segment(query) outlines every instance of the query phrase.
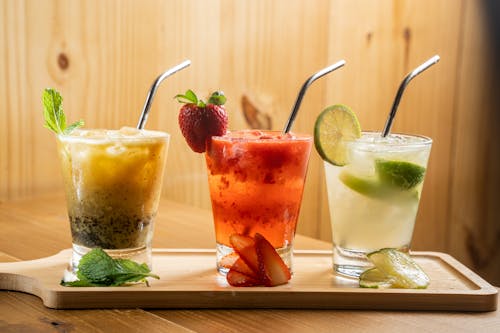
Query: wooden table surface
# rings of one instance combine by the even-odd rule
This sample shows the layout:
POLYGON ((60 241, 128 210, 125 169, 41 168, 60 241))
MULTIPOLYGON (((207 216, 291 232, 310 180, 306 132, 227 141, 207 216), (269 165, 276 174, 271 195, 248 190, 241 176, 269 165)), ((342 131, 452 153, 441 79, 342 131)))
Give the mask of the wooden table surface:
MULTIPOLYGON (((187 309, 173 310, 114 309, 76 310, 55 310, 44 307, 40 299, 35 296, 18 292, 0 291, 0 332, 202 332, 418 332, 500 332, 500 311, 481 313, 457 312, 320 310, 232 310, 228 309, 206 310, 187 309)), ((71 241, 64 199, 61 194, 49 194, 42 197, 19 201, 0 202, 0 262, 28 260, 50 256, 70 247, 71 241)), ((157 248, 213 248, 214 240, 211 215, 209 211, 163 200, 156 222, 153 246, 157 248)), ((332 244, 297 235, 296 249, 330 249, 332 244)))

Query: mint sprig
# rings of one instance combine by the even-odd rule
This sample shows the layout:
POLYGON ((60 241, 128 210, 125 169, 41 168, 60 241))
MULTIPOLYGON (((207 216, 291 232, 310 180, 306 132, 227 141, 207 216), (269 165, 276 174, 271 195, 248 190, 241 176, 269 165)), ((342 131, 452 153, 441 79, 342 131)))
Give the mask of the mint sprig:
POLYGON ((43 112, 45 122, 43 126, 53 131, 57 134, 62 134, 66 135, 71 133, 75 129, 84 125, 83 120, 80 120, 68 126, 66 124, 66 118, 62 106, 62 96, 56 90, 51 88, 46 88, 43 93, 42 99, 44 111, 43 112))
POLYGON ((159 280, 159 275, 152 274, 149 268, 145 263, 141 264, 128 259, 113 259, 104 251, 100 248, 96 248, 84 255, 80 260, 77 273, 78 280, 69 282, 61 281, 61 285, 65 286, 80 287, 94 287, 117 286, 135 282, 143 282, 149 286, 147 279, 148 276, 159 280))

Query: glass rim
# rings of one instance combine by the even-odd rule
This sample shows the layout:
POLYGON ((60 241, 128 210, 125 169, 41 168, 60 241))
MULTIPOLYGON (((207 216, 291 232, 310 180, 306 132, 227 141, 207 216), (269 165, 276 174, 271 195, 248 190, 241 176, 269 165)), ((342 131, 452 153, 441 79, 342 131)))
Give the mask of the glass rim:
MULTIPOLYGON (((407 133, 391 133, 387 136, 398 136, 407 138, 411 138, 422 139, 417 141, 405 142, 368 142, 357 139, 345 142, 350 145, 383 145, 389 147, 423 147, 431 145, 434 142, 431 138, 423 135, 407 133)), ((381 131, 361 131, 362 137, 367 134, 381 136, 381 131)))
MULTIPOLYGON (((68 134, 56 134, 57 139, 61 141, 68 142, 81 142, 96 143, 119 142, 138 142, 160 140, 165 139, 167 140, 172 136, 168 133, 163 131, 153 130, 149 130, 142 129, 138 130, 142 133, 152 134, 147 136, 139 135, 141 136, 119 136, 113 137, 107 136, 84 136, 68 134)), ((120 130, 116 129, 117 130, 98 128, 93 128, 89 129, 77 129, 73 132, 96 131, 113 131, 117 132, 120 130)))
POLYGON ((259 142, 280 141, 308 141, 313 139, 313 136, 309 134, 290 132, 284 135, 281 130, 250 129, 242 129, 240 130, 228 130, 225 135, 212 136, 212 140, 227 141, 240 141, 259 142), (255 135, 246 137, 231 136, 230 134, 246 133, 250 133, 253 132, 260 132, 264 134, 269 134, 281 136, 277 141, 277 137, 265 138, 261 138, 255 135))

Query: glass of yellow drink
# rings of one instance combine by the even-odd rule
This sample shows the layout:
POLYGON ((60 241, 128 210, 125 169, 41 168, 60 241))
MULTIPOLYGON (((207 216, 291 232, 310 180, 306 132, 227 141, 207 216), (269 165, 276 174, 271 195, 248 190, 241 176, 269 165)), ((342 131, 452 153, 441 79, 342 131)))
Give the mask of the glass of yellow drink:
POLYGON ((154 219, 157 213, 170 136, 165 132, 141 130, 125 127, 119 130, 75 130, 70 135, 57 135, 58 150, 61 162, 66 195, 68 214, 71 228, 73 253, 69 271, 75 272, 81 257, 93 248, 101 248, 114 258, 124 258, 147 264, 151 267, 151 244, 153 233, 154 219))

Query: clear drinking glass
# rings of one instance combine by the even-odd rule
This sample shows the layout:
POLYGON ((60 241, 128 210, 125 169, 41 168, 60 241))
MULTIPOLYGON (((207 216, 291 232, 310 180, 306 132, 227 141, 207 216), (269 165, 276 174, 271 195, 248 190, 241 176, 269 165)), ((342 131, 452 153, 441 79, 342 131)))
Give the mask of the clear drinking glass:
POLYGON ((228 133, 223 136, 212 137, 207 149, 206 160, 208 171, 208 178, 215 228, 217 256, 217 268, 220 273, 227 273, 226 259, 234 254, 229 239, 231 235, 235 233, 253 237, 257 233, 263 235, 276 249, 290 269, 292 265, 292 248, 302 197, 312 142, 312 137, 308 135, 285 134, 275 131, 242 130, 228 133))
POLYGON ((383 139, 380 133, 372 132, 363 132, 362 137, 347 144, 349 163, 344 166, 337 166, 324 162, 333 240, 333 268, 336 273, 351 276, 359 276, 369 265, 365 254, 384 248, 395 248, 408 252, 410 245, 432 143, 430 138, 412 135, 392 134, 383 139))
POLYGON ((158 207, 170 136, 164 132, 141 130, 130 128, 123 128, 119 130, 77 130, 68 135, 57 135, 58 150, 62 166, 68 213, 71 229, 73 254, 68 272, 76 272, 80 258, 93 248, 101 248, 114 258, 124 258, 147 264, 151 267, 151 245, 154 221, 158 207))

